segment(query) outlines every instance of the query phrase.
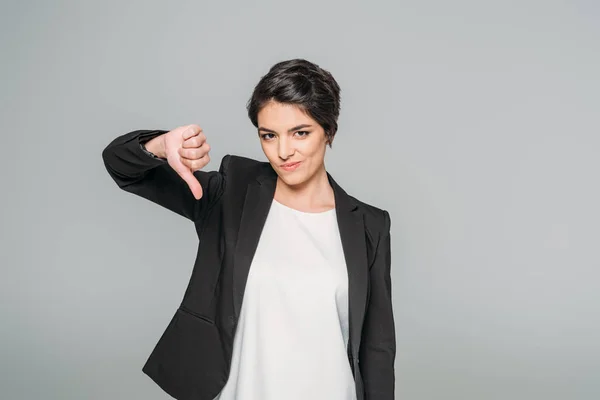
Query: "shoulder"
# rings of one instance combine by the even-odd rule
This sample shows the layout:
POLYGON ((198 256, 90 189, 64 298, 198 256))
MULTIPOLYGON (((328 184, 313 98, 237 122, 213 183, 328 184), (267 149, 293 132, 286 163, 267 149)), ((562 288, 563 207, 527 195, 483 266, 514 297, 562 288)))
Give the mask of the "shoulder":
POLYGON ((376 242, 381 237, 390 231, 391 223, 391 218, 389 212, 386 210, 373 204, 371 204, 361 200, 350 194, 344 189, 339 186, 335 179, 332 179, 335 191, 336 186, 343 197, 348 198, 344 202, 348 200, 353 204, 362 215, 367 235, 372 240, 376 242))
POLYGON ((352 196, 349 197, 356 203, 361 210, 364 216, 365 225, 369 230, 377 232, 380 235, 388 233, 391 227, 391 218, 389 212, 384 209, 362 201, 352 196))
POLYGON ((360 200, 353 196, 347 195, 357 208, 353 213, 360 213, 364 226, 364 231, 367 244, 367 250, 369 265, 371 265, 375 258, 381 247, 380 244, 385 243, 385 239, 390 237, 391 218, 387 210, 360 200))

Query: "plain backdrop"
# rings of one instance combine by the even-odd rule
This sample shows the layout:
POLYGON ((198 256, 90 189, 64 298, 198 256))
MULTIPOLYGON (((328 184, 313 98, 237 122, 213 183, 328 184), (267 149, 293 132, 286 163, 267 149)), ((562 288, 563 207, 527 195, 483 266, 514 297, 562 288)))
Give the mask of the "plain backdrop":
POLYGON ((136 129, 169 129, 192 122, 202 126, 212 146, 212 170, 227 152, 265 160, 245 106, 255 84, 276 61, 303 57, 330 71, 342 87, 342 106, 338 136, 326 159, 327 169, 351 195, 389 211, 392 218, 393 303, 397 330, 397 400, 593 400, 600 398, 600 122, 600 3, 594 0, 437 1, 139 1, 3 1, 0 12, 1 74, 1 109, 0 398, 14 400, 169 399, 140 369, 181 301, 191 272, 197 243, 192 223, 167 210, 118 189, 105 171, 100 152, 114 137, 136 129))

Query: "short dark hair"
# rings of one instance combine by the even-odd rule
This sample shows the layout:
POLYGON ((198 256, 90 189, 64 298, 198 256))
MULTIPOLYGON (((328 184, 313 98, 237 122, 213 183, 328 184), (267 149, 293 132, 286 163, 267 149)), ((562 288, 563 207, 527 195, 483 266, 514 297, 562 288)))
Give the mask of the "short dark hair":
POLYGON ((340 112, 340 88, 331 73, 315 64, 303 59, 292 59, 279 62, 272 66, 266 75, 262 77, 254 89, 253 93, 247 104, 248 115, 254 126, 258 127, 257 117, 260 110, 271 101, 275 101, 281 103, 297 105, 322 126, 328 139, 328 143, 330 147, 338 128, 337 120, 340 112))

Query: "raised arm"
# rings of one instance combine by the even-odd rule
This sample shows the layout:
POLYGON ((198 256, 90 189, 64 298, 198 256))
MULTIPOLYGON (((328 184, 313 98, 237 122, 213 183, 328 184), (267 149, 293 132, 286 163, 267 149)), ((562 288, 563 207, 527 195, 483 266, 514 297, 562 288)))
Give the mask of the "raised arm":
POLYGON ((225 156, 218 171, 203 171, 196 169, 208 163, 208 154, 201 157, 202 152, 198 137, 202 129, 195 124, 169 131, 163 130, 136 130, 117 137, 110 142, 102 152, 103 162, 110 176, 121 189, 149 200, 193 221, 198 220, 220 197, 224 188, 224 175, 230 156, 225 156), (145 144, 162 135, 168 135, 170 145, 163 152, 156 150, 162 146, 151 147, 159 154, 154 154, 145 148, 145 144), (192 190, 201 196, 198 200, 192 190), (199 184, 199 188, 194 188, 194 183, 199 184), (189 175, 185 174, 185 167, 189 175))

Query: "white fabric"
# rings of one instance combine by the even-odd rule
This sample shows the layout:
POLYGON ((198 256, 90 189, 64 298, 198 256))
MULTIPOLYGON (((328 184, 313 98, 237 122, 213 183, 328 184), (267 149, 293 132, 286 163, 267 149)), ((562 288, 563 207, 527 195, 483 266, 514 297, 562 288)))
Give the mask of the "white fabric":
POLYGON ((348 339, 348 280, 335 209, 318 213, 307 213, 293 209, 273 200, 249 273, 234 341, 231 374, 223 390, 214 400, 356 400, 355 386, 346 350, 348 339))

